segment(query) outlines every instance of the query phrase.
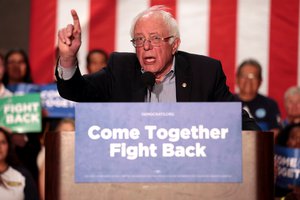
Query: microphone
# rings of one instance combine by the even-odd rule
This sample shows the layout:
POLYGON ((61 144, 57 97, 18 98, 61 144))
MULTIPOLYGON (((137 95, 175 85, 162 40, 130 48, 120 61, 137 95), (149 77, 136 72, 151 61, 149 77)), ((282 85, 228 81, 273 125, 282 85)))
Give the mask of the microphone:
POLYGON ((148 99, 147 97, 147 102, 150 102, 151 98, 151 92, 153 88, 155 81, 155 75, 151 72, 145 72, 141 75, 142 81, 146 87, 147 89, 147 93, 150 95, 147 95, 148 99))
POLYGON ((144 72, 141 76, 142 80, 144 84, 150 92, 151 91, 152 91, 155 81, 155 75, 151 72, 144 72))

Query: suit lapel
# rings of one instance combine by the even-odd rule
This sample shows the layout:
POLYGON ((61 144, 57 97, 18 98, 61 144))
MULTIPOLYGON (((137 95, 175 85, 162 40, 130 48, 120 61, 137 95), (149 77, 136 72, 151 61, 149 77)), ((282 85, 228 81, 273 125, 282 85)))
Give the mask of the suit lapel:
POLYGON ((132 94, 132 101, 135 102, 144 102, 145 100, 146 91, 146 87, 144 85, 141 80, 138 81, 132 84, 133 91, 132 94))
POLYGON ((183 57, 178 53, 176 53, 175 58, 175 66, 176 86, 176 94, 177 102, 185 102, 190 101, 191 84, 191 80, 189 66, 188 62, 186 61, 184 57, 183 57))
POLYGON ((136 60, 134 70, 134 74, 133 79, 131 84, 132 90, 132 101, 135 102, 143 102, 145 101, 146 89, 146 88, 143 82, 142 83, 141 74, 141 67, 137 59, 136 60))

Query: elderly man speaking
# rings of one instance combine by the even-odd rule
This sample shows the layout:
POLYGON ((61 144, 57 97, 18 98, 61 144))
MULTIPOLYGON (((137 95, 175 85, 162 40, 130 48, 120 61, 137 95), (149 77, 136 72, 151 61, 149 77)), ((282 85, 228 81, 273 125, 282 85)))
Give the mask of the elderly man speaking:
MULTIPOLYGON (((178 50, 181 41, 178 26, 176 21, 164 6, 153 6, 137 15, 132 24, 131 31, 132 43, 137 53, 112 53, 108 62, 107 67, 100 71, 93 74, 82 76, 79 69, 76 56, 81 44, 81 30, 79 18, 75 10, 70 10, 73 18, 73 23, 60 30, 58 34, 59 62, 56 72, 58 89, 61 96, 67 99, 80 102, 188 102, 215 102, 234 101, 234 97, 230 92, 226 84, 226 77, 222 69, 220 61, 204 56, 192 54, 178 50)), ((253 119, 249 118, 247 112, 243 110, 243 130, 260 130, 253 119)))

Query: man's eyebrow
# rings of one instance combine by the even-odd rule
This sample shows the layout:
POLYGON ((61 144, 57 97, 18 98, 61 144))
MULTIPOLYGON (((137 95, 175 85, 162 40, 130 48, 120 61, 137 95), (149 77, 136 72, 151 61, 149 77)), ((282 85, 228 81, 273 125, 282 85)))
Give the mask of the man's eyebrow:
POLYGON ((159 33, 157 32, 152 32, 148 34, 151 35, 155 35, 155 34, 159 35, 159 33))
MULTIPOLYGON (((149 33, 147 34, 149 35, 161 35, 157 32, 151 32, 149 33)), ((133 36, 141 36, 145 37, 144 34, 140 33, 137 33, 133 36)))
POLYGON ((136 33, 138 34, 134 34, 134 37, 140 36, 139 37, 141 36, 143 37, 145 36, 141 33, 136 33))

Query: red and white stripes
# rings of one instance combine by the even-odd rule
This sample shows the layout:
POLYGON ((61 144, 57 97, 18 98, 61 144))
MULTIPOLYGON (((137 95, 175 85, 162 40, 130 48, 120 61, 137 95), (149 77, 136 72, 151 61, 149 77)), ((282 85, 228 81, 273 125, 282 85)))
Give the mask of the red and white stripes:
POLYGON ((36 83, 47 83, 53 81, 53 68, 55 56, 56 38, 58 29, 63 27, 72 22, 70 10, 76 9, 80 17, 82 29, 82 45, 78 56, 81 69, 85 74, 85 57, 89 49, 102 48, 109 52, 116 51, 135 51, 130 42, 130 29, 132 20, 136 14, 150 6, 163 4, 173 9, 172 13, 177 19, 181 33, 182 42, 180 49, 186 51, 210 56, 221 60, 227 77, 230 88, 234 93, 235 74, 236 68, 241 61, 247 58, 257 59, 263 67, 263 83, 260 89, 261 94, 269 95, 277 100, 282 108, 282 97, 285 90, 290 86, 300 84, 299 60, 300 54, 298 50, 300 44, 299 35, 299 0, 291 0, 287 3, 279 0, 152 0, 143 1, 136 0, 31 0, 30 58, 32 66, 33 78, 36 83))

